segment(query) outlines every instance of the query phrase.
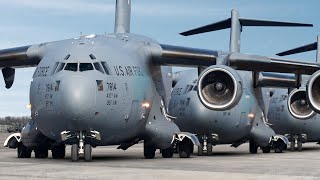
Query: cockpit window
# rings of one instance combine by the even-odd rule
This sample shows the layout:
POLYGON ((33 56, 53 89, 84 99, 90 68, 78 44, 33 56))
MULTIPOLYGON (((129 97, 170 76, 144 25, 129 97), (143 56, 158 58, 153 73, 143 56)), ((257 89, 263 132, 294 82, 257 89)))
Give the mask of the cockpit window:
POLYGON ((108 64, 105 62, 101 62, 102 65, 107 75, 110 75, 110 70, 108 64))
POLYGON ((67 64, 64 69, 65 70, 70 71, 72 71, 76 72, 77 70, 77 68, 78 64, 76 63, 67 63, 67 64))
POLYGON ((56 73, 57 73, 62 70, 65 64, 66 63, 60 63, 56 71, 56 73))
POLYGON ((55 72, 59 64, 59 62, 56 62, 53 67, 52 70, 51 74, 52 76, 55 72))
POLYGON ((104 74, 103 70, 99 62, 98 62, 94 63, 94 65, 95 69, 99 71, 104 74))
POLYGON ((94 70, 93 65, 90 63, 80 63, 80 72, 85 71, 94 70))

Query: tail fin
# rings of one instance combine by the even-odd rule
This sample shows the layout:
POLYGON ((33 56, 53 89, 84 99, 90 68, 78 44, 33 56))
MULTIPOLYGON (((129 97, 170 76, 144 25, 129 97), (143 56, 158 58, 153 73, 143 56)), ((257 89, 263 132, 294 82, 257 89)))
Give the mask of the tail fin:
POLYGON ((131 0, 117 0, 116 3, 115 23, 115 27, 114 32, 117 33, 130 33, 130 27, 131 9, 131 0))
POLYGON ((230 38, 230 42, 229 51, 232 52, 240 52, 240 36, 242 29, 243 26, 278 26, 299 27, 311 27, 314 25, 310 24, 299 23, 283 22, 274 21, 262 20, 248 19, 239 17, 239 12, 235 9, 231 11, 231 18, 215 23, 204 26, 197 28, 181 33, 179 34, 186 36, 188 36, 198 34, 215 31, 224 29, 231 28, 230 38))
POLYGON ((320 63, 320 35, 318 36, 317 37, 317 42, 312 43, 307 45, 296 48, 286 51, 276 54, 276 55, 280 56, 284 56, 294 54, 305 52, 316 50, 317 50, 316 59, 317 59, 317 63, 320 63))

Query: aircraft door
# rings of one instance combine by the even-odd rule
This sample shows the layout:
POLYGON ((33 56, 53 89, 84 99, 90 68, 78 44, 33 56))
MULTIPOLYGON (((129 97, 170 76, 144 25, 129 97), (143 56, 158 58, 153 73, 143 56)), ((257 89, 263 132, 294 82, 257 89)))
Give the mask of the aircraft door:
POLYGON ((138 122, 141 120, 142 114, 141 115, 142 111, 141 105, 143 98, 143 93, 135 93, 134 99, 132 100, 131 105, 131 109, 128 117, 125 117, 126 123, 126 128, 132 130, 137 127, 138 122))

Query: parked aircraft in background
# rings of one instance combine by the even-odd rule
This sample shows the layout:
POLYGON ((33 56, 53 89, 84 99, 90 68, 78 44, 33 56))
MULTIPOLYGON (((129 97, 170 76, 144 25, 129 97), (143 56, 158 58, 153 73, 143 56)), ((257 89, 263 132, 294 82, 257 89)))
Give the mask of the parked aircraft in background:
MULTIPOLYGON (((319 73, 312 76, 314 77, 304 76, 302 78, 302 84, 303 84, 300 88, 296 89, 273 90, 270 102, 270 106, 268 116, 269 123, 273 125, 271 127, 276 131, 274 132, 285 135, 289 138, 290 144, 290 150, 295 150, 296 146, 299 151, 303 150, 302 149, 302 143, 309 142, 320 142, 320 125, 319 104, 318 106, 320 92, 319 85, 316 84, 319 82, 319 73)), ((287 51, 277 54, 277 55, 281 56, 304 52, 313 50, 319 50, 319 45, 320 37, 318 37, 318 44, 317 42, 304 46, 287 51)), ((317 63, 319 63, 320 58, 319 51, 317 51, 317 63)))

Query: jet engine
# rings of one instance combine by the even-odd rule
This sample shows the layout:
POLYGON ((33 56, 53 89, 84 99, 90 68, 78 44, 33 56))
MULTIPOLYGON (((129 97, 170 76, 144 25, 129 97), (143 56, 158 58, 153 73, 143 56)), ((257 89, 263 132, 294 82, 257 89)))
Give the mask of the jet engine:
POLYGON ((301 120, 308 119, 312 117, 316 114, 313 110, 309 105, 307 99, 307 93, 305 89, 295 89, 289 94, 288 99, 288 109, 291 115, 296 118, 301 120))
POLYGON ((307 98, 308 102, 311 107, 315 112, 320 113, 320 71, 317 71, 311 76, 307 84, 307 98))
POLYGON ((215 65, 207 68, 203 71, 199 77, 198 83, 198 87, 197 91, 201 102, 208 108, 214 110, 221 111, 230 109, 237 105, 242 96, 243 91, 242 88, 242 82, 241 78, 237 72, 233 69, 227 66, 223 65, 215 65))

